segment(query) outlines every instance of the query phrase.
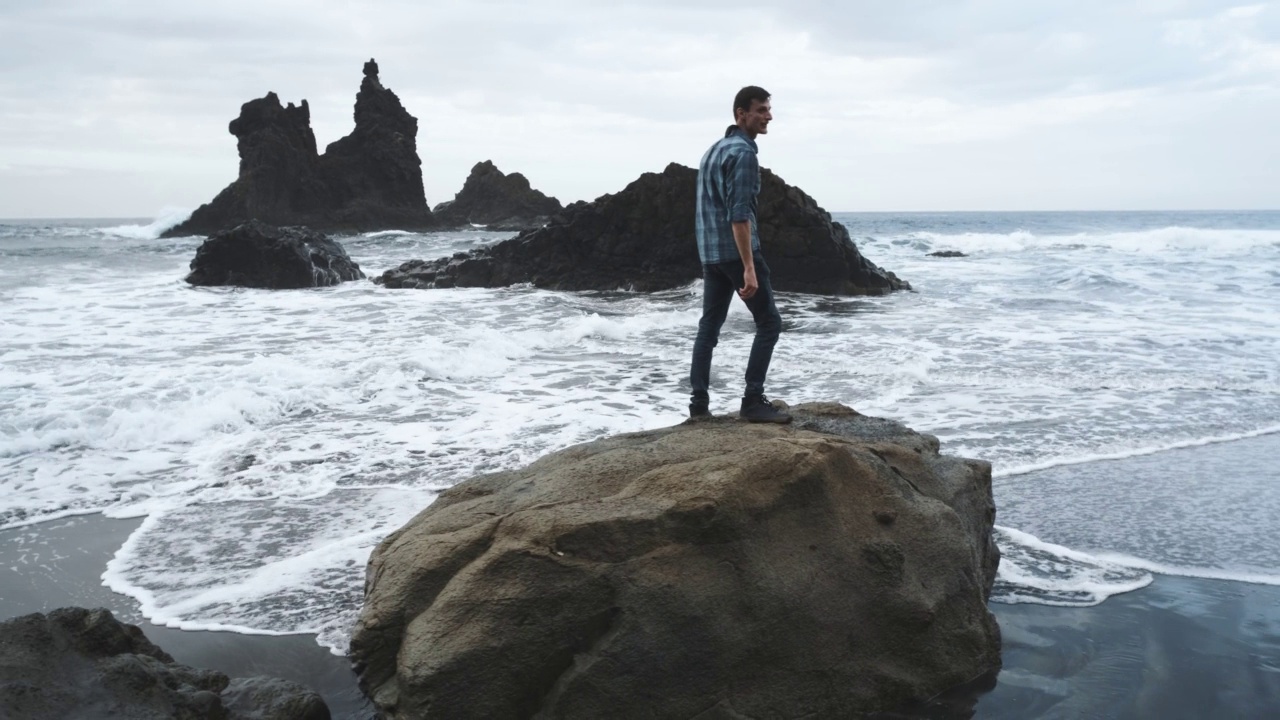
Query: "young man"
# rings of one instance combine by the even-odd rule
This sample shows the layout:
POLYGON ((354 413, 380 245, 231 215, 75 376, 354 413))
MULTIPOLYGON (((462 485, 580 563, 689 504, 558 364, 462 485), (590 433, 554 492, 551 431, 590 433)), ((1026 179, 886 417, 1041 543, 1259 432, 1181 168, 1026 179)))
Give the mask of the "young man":
POLYGON ((735 121, 701 159, 697 182, 696 234, 704 281, 703 310, 692 354, 690 417, 709 417, 709 386, 712 355, 734 294, 740 296, 754 317, 756 332, 745 375, 746 385, 739 416, 750 422, 790 423, 792 417, 775 409, 764 396, 764 383, 781 324, 769 280, 769 270, 761 254, 756 215, 760 178, 755 137, 767 133, 771 118, 770 94, 758 86, 743 87, 734 98, 733 110, 735 121))

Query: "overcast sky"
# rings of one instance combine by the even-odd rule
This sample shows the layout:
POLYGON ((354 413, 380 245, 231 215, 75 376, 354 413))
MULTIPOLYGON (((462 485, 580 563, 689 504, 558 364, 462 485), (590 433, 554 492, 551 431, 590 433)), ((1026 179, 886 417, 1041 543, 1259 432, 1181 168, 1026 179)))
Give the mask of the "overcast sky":
POLYGON ((1280 208, 1280 1, 1240 4, 1194 0, 793 0, 782 2, 703 0, 492 2, 452 0, 228 0, 188 3, 154 0, 3 0, 0 15, 0 217, 153 217, 167 207, 195 208, 236 178, 239 156, 227 126, 244 102, 274 90, 284 102, 308 99, 320 149, 349 132, 363 61, 376 57, 384 82, 419 120, 418 146, 429 204, 453 198, 474 162, 491 158, 503 172, 522 171, 537 188, 568 202, 619 190, 644 171, 659 171, 671 160, 693 166, 730 120, 731 97, 742 84, 760 84, 773 94, 774 122, 760 142, 761 161, 831 211, 1280 208))

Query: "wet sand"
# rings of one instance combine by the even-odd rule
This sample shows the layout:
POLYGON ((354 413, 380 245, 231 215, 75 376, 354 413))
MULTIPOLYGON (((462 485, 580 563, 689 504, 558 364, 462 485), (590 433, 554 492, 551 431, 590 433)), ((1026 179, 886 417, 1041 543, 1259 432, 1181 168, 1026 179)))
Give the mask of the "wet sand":
POLYGON ((227 632, 185 631, 152 624, 143 618, 133 598, 112 592, 102 584, 101 576, 109 560, 142 520, 112 520, 95 513, 27 527, 0 531, 0 620, 66 606, 107 607, 119 620, 138 625, 148 637, 182 664, 221 671, 231 677, 272 676, 309 685, 325 699, 335 720, 375 717, 375 712, 359 690, 348 660, 317 645, 314 635, 266 636, 227 632))
MULTIPOLYGON (((992 690, 970 692, 957 704, 974 708, 972 717, 997 719, 1066 718, 1280 718, 1280 587, 1157 575, 1152 585, 1087 608, 992 604, 1004 635, 1004 666, 992 690)), ((316 645, 313 635, 255 636, 224 632, 190 632, 153 625, 140 616, 136 602, 102 586, 100 577, 109 558, 140 522, 89 515, 0 532, 0 619, 72 605, 109 608, 122 620, 140 625, 146 634, 182 664, 215 669, 234 677, 265 675, 290 679, 312 687, 324 697, 336 719, 373 717, 373 711, 360 693, 347 661, 316 645)), ((968 717, 936 708, 929 716, 968 717)))

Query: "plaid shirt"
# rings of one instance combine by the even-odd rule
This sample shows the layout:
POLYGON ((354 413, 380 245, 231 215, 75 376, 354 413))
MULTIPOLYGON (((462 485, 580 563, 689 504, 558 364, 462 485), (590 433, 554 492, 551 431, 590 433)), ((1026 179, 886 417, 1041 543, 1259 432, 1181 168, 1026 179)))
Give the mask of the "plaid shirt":
POLYGON ((760 189, 760 178, 756 143, 734 124, 727 129, 724 138, 716 142, 702 158, 698 172, 695 231, 700 258, 703 264, 715 264, 741 260, 732 232, 732 222, 750 221, 751 226, 751 242, 753 252, 759 252, 760 246, 756 220, 757 196, 760 189))

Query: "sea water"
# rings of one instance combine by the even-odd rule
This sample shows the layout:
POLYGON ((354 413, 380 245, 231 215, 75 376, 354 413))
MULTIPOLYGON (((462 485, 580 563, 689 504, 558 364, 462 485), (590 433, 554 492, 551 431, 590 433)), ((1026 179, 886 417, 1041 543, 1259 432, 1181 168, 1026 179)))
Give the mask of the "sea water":
MULTIPOLYGON (((302 292, 190 287, 182 280, 201 238, 158 239, 181 215, 146 221, 0 221, 0 528, 93 512, 146 519, 118 552, 103 576, 112 588, 137 598, 149 619, 168 626, 262 633, 317 633, 325 646, 342 653, 360 604, 365 562, 376 542, 428 505, 440 490, 478 473, 519 467, 546 453, 603 436, 679 423, 686 414, 688 360, 700 308, 700 283, 660 293, 544 291, 525 286, 500 289, 388 290, 367 281, 302 292)), ((944 452, 993 462, 1002 561, 995 601, 1088 605, 1170 573, 1280 584, 1280 477, 1275 468, 1280 434, 1280 212, 1191 213, 961 213, 837 214, 866 257, 911 282, 915 290, 872 299, 779 294, 784 329, 769 377, 768 394, 788 402, 837 401, 939 436, 944 452), (965 257, 931 257, 949 249, 965 257)), ((424 233, 385 232, 337 238, 370 277, 409 259, 439 257, 498 242, 507 234, 479 231, 424 233)), ((735 303, 716 354, 712 392, 713 412, 735 410, 752 335, 751 316, 735 303)))

